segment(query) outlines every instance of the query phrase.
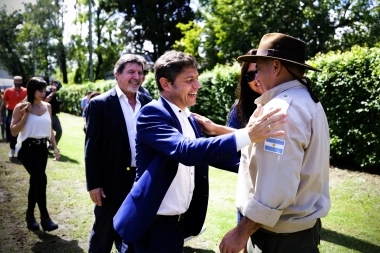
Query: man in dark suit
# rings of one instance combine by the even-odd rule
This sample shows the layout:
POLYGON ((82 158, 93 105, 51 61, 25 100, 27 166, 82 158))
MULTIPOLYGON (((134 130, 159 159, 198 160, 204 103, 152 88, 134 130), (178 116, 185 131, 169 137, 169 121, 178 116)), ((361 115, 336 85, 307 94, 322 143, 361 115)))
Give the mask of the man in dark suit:
POLYGON ((257 141, 261 141, 270 136, 276 136, 283 135, 283 131, 269 132, 269 130, 283 123, 284 114, 273 116, 279 110, 274 110, 251 124, 245 129, 234 131, 229 128, 212 124, 208 133, 218 134, 232 132, 218 137, 204 138, 196 121, 187 108, 195 104, 197 93, 200 87, 198 80, 197 62, 192 56, 176 51, 168 51, 156 61, 154 68, 157 85, 161 95, 160 99, 149 104, 140 111, 137 120, 136 149, 137 170, 135 182, 131 191, 117 213, 114 218, 114 226, 125 242, 133 242, 136 252, 175 253, 181 253, 183 249, 185 230, 187 235, 196 235, 200 232, 205 219, 208 200, 208 164, 221 168, 237 168, 237 151, 244 146, 257 141))
POLYGON ((135 149, 136 116, 141 107, 150 102, 151 98, 141 94, 138 90, 141 84, 141 77, 143 73, 143 64, 138 56, 129 54, 121 57, 116 63, 114 70, 117 85, 112 89, 90 100, 86 114, 87 128, 85 146, 85 158, 87 189, 93 202, 96 204, 94 209, 95 219, 89 243, 89 252, 93 253, 97 252, 102 253, 111 252, 113 242, 119 252, 134 252, 132 246, 124 244, 119 236, 114 230, 112 221, 113 217, 130 190, 134 181, 136 172, 135 149))

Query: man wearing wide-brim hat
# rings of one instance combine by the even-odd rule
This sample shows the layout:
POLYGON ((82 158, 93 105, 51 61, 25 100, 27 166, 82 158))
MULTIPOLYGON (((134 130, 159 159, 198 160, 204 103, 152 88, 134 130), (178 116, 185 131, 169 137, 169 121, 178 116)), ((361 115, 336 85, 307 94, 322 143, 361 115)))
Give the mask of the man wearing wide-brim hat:
POLYGON ((255 55, 245 55, 238 57, 238 61, 256 63, 257 70, 256 79, 264 92, 254 103, 264 105, 264 112, 272 108, 280 107, 282 112, 287 112, 288 120, 282 127, 286 135, 276 138, 269 138, 263 143, 252 144, 242 149, 237 188, 237 208, 244 216, 243 220, 233 229, 226 234, 220 244, 220 252, 238 252, 242 249, 249 238, 251 239, 250 252, 318 252, 318 245, 320 241, 321 222, 320 218, 326 216, 330 208, 329 181, 329 127, 323 107, 311 90, 310 80, 303 76, 306 70, 321 71, 305 63, 305 42, 281 33, 271 33, 263 36, 255 55))

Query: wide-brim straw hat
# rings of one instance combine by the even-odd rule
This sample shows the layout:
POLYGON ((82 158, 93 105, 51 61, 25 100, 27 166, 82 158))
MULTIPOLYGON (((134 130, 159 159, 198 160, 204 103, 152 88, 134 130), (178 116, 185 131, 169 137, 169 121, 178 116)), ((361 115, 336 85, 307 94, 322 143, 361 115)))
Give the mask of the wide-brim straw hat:
POLYGON ((306 54, 306 43, 300 40, 290 36, 280 33, 270 33, 264 35, 261 40, 258 48, 254 50, 253 55, 243 55, 238 57, 237 60, 241 62, 247 62, 256 63, 258 58, 266 58, 275 59, 300 65, 310 70, 321 72, 322 71, 309 65, 305 64, 306 54))

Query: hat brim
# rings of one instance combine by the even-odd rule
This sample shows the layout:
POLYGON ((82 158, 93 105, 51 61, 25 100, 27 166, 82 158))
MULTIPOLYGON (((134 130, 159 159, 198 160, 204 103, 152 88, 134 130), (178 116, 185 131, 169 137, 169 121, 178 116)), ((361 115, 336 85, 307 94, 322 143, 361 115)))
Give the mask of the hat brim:
MULTIPOLYGON (((275 59, 288 62, 305 67, 305 68, 313 71, 322 72, 322 70, 320 70, 309 65, 281 58, 269 56, 253 55, 243 55, 241 56, 240 56, 236 59, 240 62, 243 62, 256 63, 257 59, 260 58, 264 58, 275 59)), ((256 54, 256 52, 252 52, 255 54, 256 54)), ((257 51, 256 49, 255 51, 257 51)))

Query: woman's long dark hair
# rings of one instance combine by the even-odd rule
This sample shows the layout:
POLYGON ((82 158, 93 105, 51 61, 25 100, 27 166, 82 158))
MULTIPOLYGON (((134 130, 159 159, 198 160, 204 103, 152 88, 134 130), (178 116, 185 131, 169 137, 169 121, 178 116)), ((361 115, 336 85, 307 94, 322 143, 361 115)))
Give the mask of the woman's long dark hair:
MULTIPOLYGON (((236 105, 236 111, 239 119, 243 126, 247 124, 250 117, 253 113, 257 106, 253 101, 261 95, 251 89, 244 75, 247 73, 248 68, 251 63, 247 62, 243 62, 241 68, 239 83, 236 89, 235 94, 238 101, 236 105)), ((251 49, 247 53, 246 55, 252 55, 255 50, 251 49)))
POLYGON ((29 80, 26 85, 27 91, 27 101, 33 104, 35 91, 39 90, 40 91, 44 89, 46 89, 47 85, 46 81, 43 78, 39 77, 34 77, 30 79, 29 80))

